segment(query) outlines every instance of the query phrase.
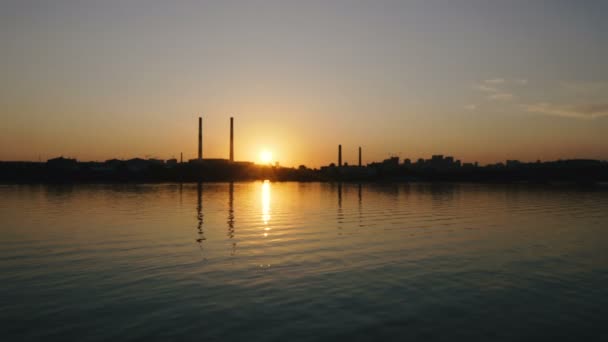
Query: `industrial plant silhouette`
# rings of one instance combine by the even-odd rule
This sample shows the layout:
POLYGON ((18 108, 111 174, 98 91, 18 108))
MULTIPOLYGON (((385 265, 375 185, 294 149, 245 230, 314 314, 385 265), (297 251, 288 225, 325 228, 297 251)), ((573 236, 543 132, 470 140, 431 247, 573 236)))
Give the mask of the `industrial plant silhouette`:
POLYGON ((126 160, 112 159, 101 162, 80 162, 73 158, 56 157, 43 162, 0 162, 0 182, 169 182, 231 181, 248 180, 310 181, 466 181, 511 182, 517 181, 532 182, 565 182, 588 183, 608 181, 608 162, 599 160, 579 159, 526 163, 515 160, 481 166, 477 163, 464 163, 450 156, 434 155, 429 159, 419 159, 413 163, 409 158, 401 161, 399 157, 391 157, 382 161, 362 165, 362 148, 358 146, 358 162, 357 166, 342 162, 342 144, 338 145, 337 164, 333 163, 318 169, 311 169, 303 165, 293 168, 267 164, 260 165, 249 161, 234 161, 234 118, 230 116, 230 144, 228 159, 203 157, 203 117, 198 117, 198 139, 197 158, 184 162, 182 152, 179 161, 175 159, 164 160, 135 158, 126 160))

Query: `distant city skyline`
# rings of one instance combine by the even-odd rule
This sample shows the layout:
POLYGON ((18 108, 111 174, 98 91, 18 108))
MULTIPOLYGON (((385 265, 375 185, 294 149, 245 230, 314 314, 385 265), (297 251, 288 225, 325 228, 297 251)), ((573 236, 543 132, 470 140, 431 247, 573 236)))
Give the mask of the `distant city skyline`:
POLYGON ((197 117, 204 116, 204 158, 229 158, 229 117, 235 117, 234 160, 258 161, 263 151, 282 165, 319 167, 336 161, 336 147, 341 143, 344 163, 358 164, 358 146, 363 146, 363 164, 383 160, 393 155, 414 160, 445 154, 466 162, 493 163, 516 159, 526 161, 582 158, 608 160, 608 24, 605 19, 608 3, 601 1, 391 1, 313 1, 301 2, 267 1, 170 2, 158 1, 6 1, 0 4, 0 43, 3 53, 0 69, 0 160, 44 160, 63 155, 85 160, 144 157, 187 159, 197 158, 197 117))

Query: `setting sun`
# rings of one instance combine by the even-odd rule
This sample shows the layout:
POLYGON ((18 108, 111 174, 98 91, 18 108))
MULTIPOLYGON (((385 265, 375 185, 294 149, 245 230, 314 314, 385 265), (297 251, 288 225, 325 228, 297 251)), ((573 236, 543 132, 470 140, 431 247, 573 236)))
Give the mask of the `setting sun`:
POLYGON ((269 150, 265 150, 260 153, 260 161, 263 163, 268 164, 272 162, 273 160, 272 152, 268 151, 269 150))

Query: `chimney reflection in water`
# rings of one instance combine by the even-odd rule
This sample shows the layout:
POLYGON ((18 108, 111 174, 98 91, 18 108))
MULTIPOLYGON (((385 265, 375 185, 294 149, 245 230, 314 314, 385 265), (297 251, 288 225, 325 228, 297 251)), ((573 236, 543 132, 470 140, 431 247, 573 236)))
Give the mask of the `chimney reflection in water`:
MULTIPOLYGON (((234 225, 235 221, 234 210, 234 183, 230 181, 228 191, 229 196, 228 201, 228 218, 227 222, 228 226, 228 231, 227 236, 228 234, 229 239, 233 239, 235 235, 235 229, 234 225)), ((232 242, 232 248, 231 255, 234 256, 236 252, 236 242, 232 242)))
POLYGON ((198 237, 196 241, 201 249, 202 251, 202 241, 206 240, 203 230, 203 219, 202 196, 202 183, 198 182, 200 183, 197 183, 197 205, 196 209, 197 213, 197 225, 198 237))
POLYGON ((234 208, 233 204, 234 198, 234 183, 230 181, 228 192, 229 196, 228 201, 228 221, 227 219, 228 227, 228 236, 230 239, 234 238, 234 208))

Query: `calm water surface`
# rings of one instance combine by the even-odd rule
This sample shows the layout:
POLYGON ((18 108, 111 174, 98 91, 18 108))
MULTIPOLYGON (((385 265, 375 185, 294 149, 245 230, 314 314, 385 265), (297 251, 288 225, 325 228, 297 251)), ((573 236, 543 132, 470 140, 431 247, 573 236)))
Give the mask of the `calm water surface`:
POLYGON ((508 340, 602 340, 608 333, 608 190, 489 185, 261 183, 263 182, 226 184, 0 186, 0 341, 204 340, 241 341, 392 340, 508 340))

